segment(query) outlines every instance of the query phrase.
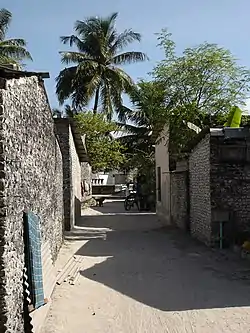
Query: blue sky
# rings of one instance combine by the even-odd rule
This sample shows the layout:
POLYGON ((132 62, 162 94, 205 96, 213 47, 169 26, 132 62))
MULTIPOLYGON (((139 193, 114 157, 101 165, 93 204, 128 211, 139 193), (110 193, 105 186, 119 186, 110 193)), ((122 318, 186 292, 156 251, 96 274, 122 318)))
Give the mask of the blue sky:
POLYGON ((64 35, 70 35, 73 31, 73 25, 76 20, 81 20, 89 16, 106 16, 113 12, 119 12, 117 27, 119 31, 130 28, 141 33, 143 37, 142 43, 133 45, 133 50, 140 50, 148 54, 150 61, 144 63, 127 66, 127 72, 135 79, 145 77, 157 61, 163 58, 162 51, 156 47, 157 42, 154 33, 159 32, 163 27, 167 27, 172 32, 179 51, 188 46, 193 46, 205 41, 218 44, 230 49, 235 56, 239 59, 240 63, 250 68, 250 42, 249 38, 250 26, 249 14, 250 10, 250 0, 152 0, 90 0, 1 0, 0 7, 9 9, 13 14, 13 20, 9 32, 9 37, 16 37, 25 38, 28 43, 28 48, 34 59, 33 63, 29 63, 27 69, 38 71, 48 71, 52 78, 46 81, 47 90, 52 107, 57 107, 58 103, 55 93, 55 78, 62 68, 58 51, 64 49, 60 43, 59 36, 64 35))

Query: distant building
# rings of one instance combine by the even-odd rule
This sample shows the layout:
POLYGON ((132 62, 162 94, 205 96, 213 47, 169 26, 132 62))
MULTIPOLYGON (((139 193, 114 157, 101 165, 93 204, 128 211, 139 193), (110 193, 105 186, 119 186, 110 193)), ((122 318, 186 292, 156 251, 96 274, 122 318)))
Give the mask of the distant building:
POLYGON ((250 237, 250 130, 248 126, 243 128, 226 128, 206 129, 199 133, 195 139, 188 144, 186 152, 188 156, 186 160, 177 162, 176 169, 171 172, 169 168, 168 135, 166 130, 162 133, 163 139, 156 146, 156 152, 157 214, 164 219, 166 224, 175 225, 191 233, 191 235, 210 246, 229 246, 237 243, 241 244, 250 237))

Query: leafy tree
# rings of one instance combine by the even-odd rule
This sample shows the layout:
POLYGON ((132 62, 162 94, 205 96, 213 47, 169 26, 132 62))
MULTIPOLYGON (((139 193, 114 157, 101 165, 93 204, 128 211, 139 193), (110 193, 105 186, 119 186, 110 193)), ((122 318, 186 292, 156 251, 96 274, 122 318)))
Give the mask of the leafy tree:
POLYGON ((26 49, 26 43, 24 39, 6 39, 6 34, 8 29, 11 22, 12 16, 11 12, 6 9, 2 8, 0 11, 0 65, 13 64, 17 64, 20 68, 22 60, 27 59, 32 60, 30 53, 26 49))
POLYGON ((108 122, 103 114, 94 114, 90 111, 88 112, 80 113, 74 116, 75 121, 76 120, 81 133, 86 135, 86 146, 87 150, 91 163, 93 172, 104 171, 119 169, 120 165, 124 162, 123 146, 119 140, 114 139, 110 133, 118 130, 117 125, 113 122, 108 122))
POLYGON ((169 111, 167 116, 170 126, 170 144, 172 153, 178 153, 189 138, 195 135, 194 131, 187 128, 186 123, 191 122, 202 129, 206 126, 223 126, 227 118, 227 114, 232 105, 243 105, 249 92, 250 72, 245 67, 239 66, 229 50, 222 48, 215 44, 204 43, 192 48, 186 48, 179 57, 175 52, 175 44, 171 38, 171 34, 165 29, 158 36, 159 45, 163 48, 165 55, 165 59, 160 62, 154 69, 152 74, 155 80, 163 84, 167 91, 166 96, 173 101, 173 106, 169 111))
POLYGON ((77 51, 60 52, 61 56, 61 60, 63 64, 74 64, 72 67, 68 67, 61 71, 57 79, 56 91, 60 102, 63 103, 66 99, 71 98, 74 107, 77 108, 87 105, 94 96, 94 105, 93 110, 96 114, 100 102, 101 106, 101 111, 107 115, 111 119, 113 113, 113 109, 119 107, 122 103, 122 93, 128 91, 133 86, 133 82, 130 76, 118 66, 140 61, 144 61, 147 57, 143 52, 127 51, 123 52, 123 49, 133 42, 141 40, 141 35, 129 29, 119 34, 116 29, 115 25, 118 13, 115 13, 106 18, 90 17, 83 21, 76 21, 75 26, 76 35, 60 37, 63 44, 68 44, 77 48, 77 51))

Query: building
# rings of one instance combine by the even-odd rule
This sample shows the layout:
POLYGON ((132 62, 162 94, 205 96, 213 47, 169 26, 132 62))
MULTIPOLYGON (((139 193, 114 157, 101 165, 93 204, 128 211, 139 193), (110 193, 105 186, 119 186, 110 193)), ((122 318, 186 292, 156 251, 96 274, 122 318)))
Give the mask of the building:
POLYGON ((206 129, 199 133, 195 139, 187 145, 188 157, 183 161, 177 162, 175 171, 170 171, 167 165, 169 158, 166 144, 159 142, 156 148, 156 155, 157 191, 164 194, 164 200, 161 193, 157 198, 157 213, 165 219, 166 223, 175 225, 184 230, 189 231, 191 235, 209 246, 228 246, 242 242, 250 238, 250 129, 244 128, 206 129), (165 184, 162 179, 164 172, 168 175, 165 184))
POLYGON ((23 72, 0 66, 0 277, 0 332, 6 332, 19 333, 32 331, 32 326, 37 333, 46 315, 50 302, 47 303, 55 285, 55 275, 54 264, 63 240, 63 230, 72 228, 80 212, 81 190, 81 162, 86 158, 86 152, 81 137, 73 125, 64 119, 62 126, 54 122, 45 89, 43 79, 49 77, 48 73, 23 72), (38 267, 34 270, 30 263, 32 258, 27 254, 34 249, 38 267), (35 289, 39 281, 41 290, 35 289), (27 229, 27 225, 34 227, 27 229), (40 304, 37 300, 40 296, 40 304), (36 303, 32 300, 36 298, 36 303))
POLYGON ((250 131, 247 126, 246 128, 230 128, 205 130, 197 137, 197 141, 190 145, 189 168, 189 186, 190 208, 190 230, 192 235, 208 245, 214 246, 218 246, 220 237, 222 237, 224 246, 240 243, 249 238, 250 234, 250 131))
POLYGON ((82 173, 89 168, 88 158, 85 143, 85 138, 80 134, 74 121, 68 118, 55 118, 55 130, 62 153, 63 161, 63 180, 64 184, 63 187, 64 209, 64 223, 66 231, 70 231, 74 226, 78 217, 81 215, 81 205, 83 194, 82 188, 84 179, 82 179, 82 173))
POLYGON ((169 197, 170 189, 170 183, 169 160, 169 155, 168 142, 169 136, 168 127, 166 126, 158 139, 155 147, 156 177, 156 211, 158 215, 166 224, 170 224, 170 195, 169 197))

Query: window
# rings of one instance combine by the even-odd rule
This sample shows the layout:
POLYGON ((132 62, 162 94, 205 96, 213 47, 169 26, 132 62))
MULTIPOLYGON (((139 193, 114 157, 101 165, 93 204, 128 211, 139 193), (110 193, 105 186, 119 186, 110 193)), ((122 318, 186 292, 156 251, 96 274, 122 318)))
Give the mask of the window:
POLYGON ((161 167, 157 167, 157 199, 160 203, 161 199, 161 167))

